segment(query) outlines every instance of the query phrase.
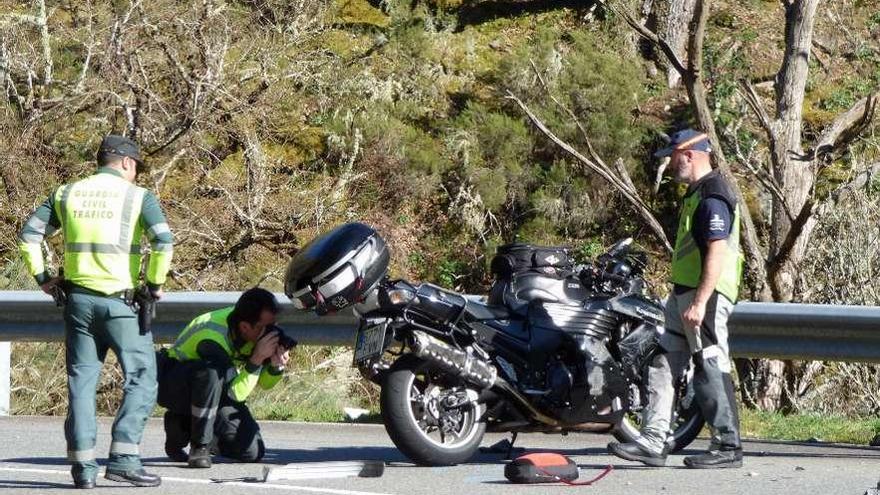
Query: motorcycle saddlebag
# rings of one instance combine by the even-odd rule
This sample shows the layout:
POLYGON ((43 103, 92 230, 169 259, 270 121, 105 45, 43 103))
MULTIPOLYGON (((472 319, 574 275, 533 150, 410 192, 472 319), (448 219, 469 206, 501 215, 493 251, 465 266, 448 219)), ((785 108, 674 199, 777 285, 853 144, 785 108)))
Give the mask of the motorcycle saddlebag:
POLYGON ((506 279, 515 274, 527 271, 534 271, 554 275, 562 275, 573 270, 574 263, 567 248, 561 247, 545 247, 519 243, 513 243, 497 247, 496 256, 492 259, 490 268, 492 273, 498 278, 506 279))
POLYGON ((578 479, 578 469, 576 463, 567 457, 559 454, 551 453, 533 453, 518 457, 506 465, 504 473, 506 478, 513 483, 523 483, 528 484, 539 483, 569 482, 578 479))

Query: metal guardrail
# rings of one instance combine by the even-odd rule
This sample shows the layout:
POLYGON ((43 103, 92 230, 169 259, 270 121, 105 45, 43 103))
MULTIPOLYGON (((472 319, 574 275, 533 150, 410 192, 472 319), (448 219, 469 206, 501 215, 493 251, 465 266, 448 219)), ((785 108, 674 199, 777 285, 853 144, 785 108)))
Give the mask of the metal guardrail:
MULTIPOLYGON (((53 341, 63 341, 64 331, 62 309, 55 306, 50 296, 38 291, 0 291, 0 341, 48 342, 53 341)), ((195 317, 206 312, 234 305, 239 296, 240 292, 169 292, 158 303, 156 316, 153 320, 152 329, 156 342, 163 343, 173 342, 182 329, 195 317)), ((278 323, 303 345, 351 345, 357 321, 350 310, 323 317, 297 311, 283 293, 275 293, 276 298, 282 307, 278 323)))
MULTIPOLYGON (((758 357, 784 359, 867 362, 880 362, 880 307, 763 303, 744 302, 736 305, 729 323, 731 353, 738 357, 758 357)), ((0 291, 0 416, 9 410, 9 341, 63 341, 63 325, 62 312, 47 294, 31 291, 0 291)), ((336 346, 352 344, 357 321, 350 310, 323 317, 297 311, 283 294, 275 294, 282 307, 278 323, 303 345, 323 345, 336 346)), ((154 339, 160 343, 172 342, 187 323, 197 315, 234 304, 239 292, 174 292, 167 294, 159 303, 153 325, 154 339)))
MULTIPOLYGON (((742 302, 736 305, 730 321, 730 343, 732 355, 742 357, 867 362, 880 362, 880 307, 742 302)), ((27 341, 38 342, 63 340, 63 324, 62 313, 49 296, 37 291, 0 291, 0 341, 27 341)), ((295 310, 283 293, 275 295, 283 307, 278 322, 303 345, 351 345, 357 322, 350 310, 322 317, 295 310)), ((157 315, 153 322, 153 331, 156 341, 162 343, 172 342, 186 324, 199 314, 234 304, 240 292, 171 292, 158 303, 157 315)))
POLYGON ((754 303, 744 302, 736 305, 730 320, 730 341, 731 353, 737 357, 755 357, 798 360, 840 361, 874 363, 880 362, 880 307, 868 306, 766 303, 754 303))
MULTIPOLYGON (((0 416, 8 415, 10 410, 11 370, 10 341, 39 342, 64 341, 63 310, 57 307, 51 297, 39 291, 0 291, 0 416)), ((152 326, 155 341, 159 343, 172 343, 182 329, 196 316, 212 310, 234 305, 240 294, 236 292, 173 292, 166 294, 157 306, 157 314, 152 326)), ((278 321, 291 336, 304 345, 351 345, 357 321, 350 311, 318 318, 315 314, 296 311, 284 294, 274 294, 283 308, 278 321)))

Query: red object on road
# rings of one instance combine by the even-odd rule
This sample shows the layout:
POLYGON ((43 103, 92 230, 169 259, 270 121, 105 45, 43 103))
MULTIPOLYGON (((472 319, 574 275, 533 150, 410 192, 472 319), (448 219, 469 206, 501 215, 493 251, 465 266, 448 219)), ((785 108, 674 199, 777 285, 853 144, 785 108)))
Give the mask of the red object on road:
POLYGON ((520 484, 549 483, 560 482, 572 486, 588 486, 605 477, 613 470, 613 466, 608 466, 597 476, 590 480, 578 482, 574 481, 580 476, 577 465, 574 461, 563 455, 555 453, 533 453, 518 457, 505 466, 505 476, 509 481, 520 484))

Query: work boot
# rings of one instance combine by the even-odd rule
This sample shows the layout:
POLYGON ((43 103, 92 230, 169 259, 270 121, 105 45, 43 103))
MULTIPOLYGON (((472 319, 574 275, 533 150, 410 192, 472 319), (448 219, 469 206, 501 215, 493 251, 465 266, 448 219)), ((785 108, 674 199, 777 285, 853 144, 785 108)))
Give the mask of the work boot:
POLYGON ((705 453, 693 456, 686 457, 683 462, 688 468, 701 469, 742 468, 742 459, 743 457, 741 448, 734 450, 711 450, 705 453))
POLYGON ((164 427, 166 435, 165 446, 165 453, 172 461, 179 462, 187 462, 188 457, 183 449, 190 443, 190 439, 189 424, 191 420, 189 416, 179 415, 167 410, 164 415, 164 427))
POLYGON ((142 468, 134 470, 119 470, 107 468, 105 474, 105 479, 118 482, 126 482, 139 487, 154 487, 161 485, 161 478, 157 475, 148 473, 142 468))
POLYGON ((96 482, 95 478, 85 478, 81 479, 74 479, 74 485, 76 489, 91 489, 95 488, 96 482))
POLYGON ((190 452, 188 458, 188 466, 191 468, 211 468, 211 458, 208 446, 206 445, 192 445, 190 448, 190 452))
POLYGON ((165 448, 165 453, 169 459, 175 462, 187 462, 189 458, 187 454, 183 449, 179 448, 175 449, 166 445, 165 448))
POLYGON ((649 466, 658 467, 664 466, 667 458, 665 453, 660 454, 651 452, 634 442, 622 443, 612 442, 608 444, 608 451, 616 456, 626 460, 641 462, 649 466))
POLYGON ((75 489, 90 489, 95 488, 98 466, 95 461, 83 463, 76 463, 71 466, 71 473, 73 480, 75 489))

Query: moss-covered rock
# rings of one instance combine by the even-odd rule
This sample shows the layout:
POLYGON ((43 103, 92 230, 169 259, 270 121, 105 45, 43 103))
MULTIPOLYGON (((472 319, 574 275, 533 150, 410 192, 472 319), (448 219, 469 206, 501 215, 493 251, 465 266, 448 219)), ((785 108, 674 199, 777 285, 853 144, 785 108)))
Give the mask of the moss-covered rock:
POLYGON ((384 28, 388 26, 390 22, 390 18, 374 7, 366 0, 333 0, 335 11, 335 21, 340 24, 349 25, 366 25, 384 28))

